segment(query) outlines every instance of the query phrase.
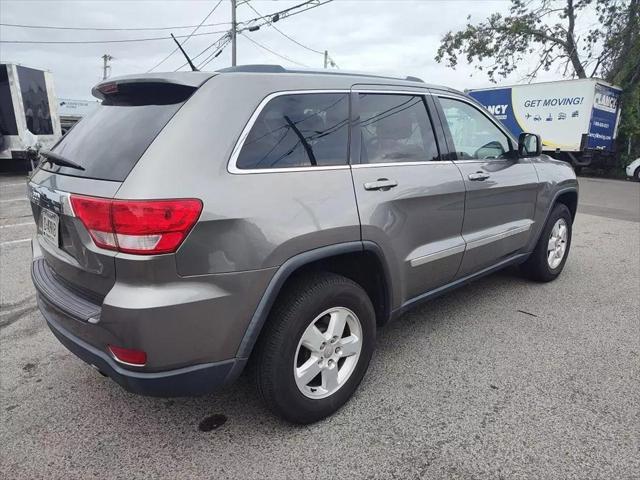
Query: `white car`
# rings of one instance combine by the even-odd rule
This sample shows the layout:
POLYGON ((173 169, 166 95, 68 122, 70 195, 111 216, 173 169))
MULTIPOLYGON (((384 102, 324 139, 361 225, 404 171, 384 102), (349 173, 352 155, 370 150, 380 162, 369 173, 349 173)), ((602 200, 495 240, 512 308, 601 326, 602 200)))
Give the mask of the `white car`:
POLYGON ((640 181, 640 158, 637 158, 626 167, 626 173, 628 177, 631 177, 637 181, 640 181))

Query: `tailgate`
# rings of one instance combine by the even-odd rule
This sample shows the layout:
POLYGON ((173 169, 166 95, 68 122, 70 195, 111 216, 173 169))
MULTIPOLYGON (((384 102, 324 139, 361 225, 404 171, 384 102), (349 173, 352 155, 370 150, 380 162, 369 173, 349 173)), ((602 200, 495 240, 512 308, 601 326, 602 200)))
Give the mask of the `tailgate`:
POLYGON ((28 193, 37 227, 37 239, 44 258, 57 280, 76 290, 86 298, 90 298, 99 304, 115 282, 115 252, 96 247, 83 224, 74 216, 69 199, 69 192, 104 197, 113 197, 121 183, 65 176, 39 170, 32 178, 28 186, 28 193))

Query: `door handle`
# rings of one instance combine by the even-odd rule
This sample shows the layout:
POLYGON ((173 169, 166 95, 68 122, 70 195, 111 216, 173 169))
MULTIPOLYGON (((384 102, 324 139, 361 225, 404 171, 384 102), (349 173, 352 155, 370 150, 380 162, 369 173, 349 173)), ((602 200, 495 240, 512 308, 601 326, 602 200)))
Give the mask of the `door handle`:
POLYGON ((379 190, 386 191, 397 186, 399 184, 394 180, 390 180, 386 178, 379 178, 377 181, 364 183, 365 190, 379 190))
POLYGON ((468 175, 469 180, 474 181, 483 181, 489 178, 490 174, 482 172, 477 172, 468 175))

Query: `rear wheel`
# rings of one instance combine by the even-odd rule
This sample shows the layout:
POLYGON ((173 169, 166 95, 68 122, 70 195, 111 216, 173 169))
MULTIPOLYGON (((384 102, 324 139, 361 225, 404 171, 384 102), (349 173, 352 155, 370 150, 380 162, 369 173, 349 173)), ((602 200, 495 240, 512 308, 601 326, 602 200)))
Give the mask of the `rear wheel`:
POLYGON ((635 171, 634 175, 634 179, 639 182, 640 182, 640 167, 638 167, 635 171))
POLYGON ((570 247, 572 231, 572 220, 571 213, 565 204, 557 204, 553 209, 542 232, 535 249, 527 261, 522 265, 522 269, 527 276, 537 281, 546 282, 554 280, 562 271, 566 262, 570 247))
POLYGON ((375 346, 376 327, 374 309, 366 292, 356 283, 344 277, 329 273, 321 273, 303 278, 285 292, 274 307, 256 350, 254 372, 259 393, 271 410, 288 421, 305 424, 317 421, 335 412, 349 399, 363 378, 375 346))

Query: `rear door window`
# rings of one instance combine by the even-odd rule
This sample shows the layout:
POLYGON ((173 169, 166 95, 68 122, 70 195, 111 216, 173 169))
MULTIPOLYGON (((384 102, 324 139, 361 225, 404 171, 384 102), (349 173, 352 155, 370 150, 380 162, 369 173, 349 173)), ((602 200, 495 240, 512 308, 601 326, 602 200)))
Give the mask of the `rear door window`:
POLYGON ((236 167, 240 169, 267 169, 343 165, 347 164, 347 158, 349 123, 349 98, 347 93, 311 93, 309 94, 287 94, 271 99, 258 115, 243 145, 236 162, 236 167))
POLYGON ((423 97, 419 95, 403 95, 397 94, 359 93, 359 122, 361 137, 361 163, 419 162, 435 160, 439 158, 438 150, 433 130, 423 97))
POLYGON ((60 155, 82 166, 85 170, 81 170, 44 163, 42 169, 68 175, 114 181, 123 181, 152 142, 195 89, 194 88, 168 84, 126 84, 118 86, 118 91, 107 96, 93 112, 85 117, 66 134, 53 150, 60 155))

